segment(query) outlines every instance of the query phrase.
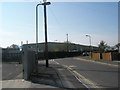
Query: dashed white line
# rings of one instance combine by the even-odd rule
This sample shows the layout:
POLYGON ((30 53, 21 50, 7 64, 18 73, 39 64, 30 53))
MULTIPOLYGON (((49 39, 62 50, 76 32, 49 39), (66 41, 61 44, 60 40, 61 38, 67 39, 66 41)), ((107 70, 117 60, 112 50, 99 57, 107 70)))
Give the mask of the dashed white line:
POLYGON ((58 62, 54 61, 54 58, 53 60, 56 64, 60 64, 58 62))

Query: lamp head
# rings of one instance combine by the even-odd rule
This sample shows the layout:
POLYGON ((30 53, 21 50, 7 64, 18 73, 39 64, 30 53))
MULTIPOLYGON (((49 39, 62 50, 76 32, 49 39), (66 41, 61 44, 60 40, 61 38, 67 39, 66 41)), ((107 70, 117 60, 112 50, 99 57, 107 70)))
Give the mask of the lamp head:
POLYGON ((50 5, 52 3, 48 2, 45 2, 48 0, 43 0, 44 4, 43 2, 42 5, 50 5))

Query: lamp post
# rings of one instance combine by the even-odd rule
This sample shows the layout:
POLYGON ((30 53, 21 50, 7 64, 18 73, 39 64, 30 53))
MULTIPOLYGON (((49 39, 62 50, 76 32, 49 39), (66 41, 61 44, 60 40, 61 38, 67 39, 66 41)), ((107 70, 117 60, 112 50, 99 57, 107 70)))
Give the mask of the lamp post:
MULTIPOLYGON (((37 4, 36 9, 36 45, 37 57, 38 60, 38 7, 39 5, 43 5, 44 7, 44 19, 45 33, 45 55, 46 63, 46 67, 48 67, 48 50, 47 37, 47 23, 46 10, 46 5, 50 5, 51 3, 50 2, 46 2, 46 0, 44 0, 43 3, 39 4, 37 4)), ((36 59, 36 65, 38 65, 38 61, 36 59)))
POLYGON ((89 51, 90 49, 90 56, 91 54, 92 49, 91 46, 91 36, 90 35, 86 35, 86 37, 89 37, 90 46, 89 51))

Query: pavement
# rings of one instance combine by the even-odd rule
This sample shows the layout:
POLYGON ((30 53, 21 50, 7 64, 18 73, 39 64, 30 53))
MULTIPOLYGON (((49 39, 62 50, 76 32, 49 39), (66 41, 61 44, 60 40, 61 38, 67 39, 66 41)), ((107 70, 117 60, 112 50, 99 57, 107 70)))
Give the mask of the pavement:
POLYGON ((103 64, 111 66, 119 67, 120 61, 116 60, 116 61, 105 60, 101 59, 97 60, 99 59, 93 59, 88 56, 80 57, 82 56, 76 58, 79 60, 86 60, 91 62, 100 63, 98 64, 103 64))
MULTIPOLYGON (((89 69, 95 65, 97 65, 95 64, 89 67, 90 63, 86 63, 89 62, 94 62, 98 65, 94 67, 96 67, 100 66, 101 69, 105 67, 106 72, 103 70, 103 72, 105 72, 103 76, 105 77, 109 77, 111 76, 106 74, 106 76, 105 75, 105 73, 108 72, 110 68, 111 67, 106 68, 106 66, 102 67, 99 65, 98 64, 102 64, 110 66, 112 66, 111 68, 113 71, 112 67, 118 67, 118 62, 111 61, 97 60, 89 60, 82 57, 78 57, 74 58, 70 58, 59 60, 49 60, 49 65, 48 69, 45 65, 45 61, 39 61, 38 71, 38 75, 37 75, 33 73, 31 76, 29 81, 25 81, 23 78, 22 69, 20 64, 20 66, 17 64, 11 63, 10 67, 13 72, 15 71, 16 72, 17 70, 17 74, 15 73, 9 75, 8 73, 7 75, 5 71, 3 72, 6 74, 2 74, 4 75, 2 81, 2 90, 8 90, 5 88, 11 88, 11 89, 15 88, 19 88, 24 90, 24 88, 27 89, 43 88, 50 88, 65 89, 63 90, 83 88, 87 90, 88 90, 88 86, 87 88, 86 85, 80 81, 79 81, 80 79, 82 76, 80 76, 80 73, 82 74, 82 72, 84 77, 85 76, 88 76, 89 82, 91 83, 90 80, 95 80, 97 83, 97 77, 99 74, 95 74, 99 71, 99 69, 96 73, 95 70, 89 70, 88 72, 88 66, 89 68, 89 69), (92 77, 94 76, 91 77, 87 75, 94 75, 94 72, 96 77, 92 77), (75 60, 83 60, 83 62, 78 62, 75 60), (80 68, 84 68, 85 65, 85 71, 84 69, 80 70, 82 69, 80 68), (63 65, 63 64, 67 65, 67 67, 63 65), (74 73, 70 72, 73 71, 74 71, 74 73), (81 77, 79 78, 79 77, 76 76, 79 76, 81 77), (11 67, 14 66, 13 68, 11 67), (69 63, 68 61, 69 59, 69 63), (81 67, 82 65, 83 67, 81 67), (12 65, 13 64, 15 65, 12 65), (75 67, 76 66, 78 67, 75 67), (18 68, 19 67, 21 68, 18 68), (90 77, 90 79, 89 78, 90 77)), ((103 79, 101 78, 103 77, 99 77, 100 79, 98 82, 103 79)), ((11 72, 8 68, 7 72, 11 72)), ((117 72, 115 68, 114 74, 117 72)), ((101 71, 100 71, 100 75, 102 75, 101 71)), ((5 67, 9 65, 4 65, 5 67)), ((111 75, 112 75, 112 74, 110 71, 111 75)), ((112 76, 110 77, 114 78, 112 76)), ((114 79, 116 77, 115 75, 114 79)), ((102 81, 100 82, 104 83, 102 81)), ((85 77, 84 79, 86 79, 85 77)), ((88 83, 88 80, 87 81, 88 83)))
POLYGON ((16 78, 17 79, 7 80, 3 80, 2 83, 2 87, 3 89, 1 90, 6 90, 6 88, 23 88, 23 89, 24 90, 24 88, 52 88, 65 89, 65 90, 68 89, 72 89, 83 88, 87 89, 83 84, 76 79, 76 78, 69 70, 62 66, 52 61, 51 60, 48 69, 45 65, 45 61, 40 61, 39 64, 38 69, 39 73, 38 75, 34 74, 32 74, 29 81, 25 81, 24 79, 18 78, 17 77, 21 77, 22 75, 22 73, 16 76, 16 78))

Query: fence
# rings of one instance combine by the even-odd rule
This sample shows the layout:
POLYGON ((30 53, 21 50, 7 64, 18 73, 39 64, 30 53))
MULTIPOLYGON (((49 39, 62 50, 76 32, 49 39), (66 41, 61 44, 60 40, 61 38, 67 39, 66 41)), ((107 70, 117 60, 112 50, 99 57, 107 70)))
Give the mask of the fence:
POLYGON ((93 53, 91 54, 93 59, 100 59, 100 53, 93 53))
POLYGON ((5 62, 21 62, 21 52, 17 53, 6 53, 2 52, 2 61, 5 62))
POLYGON ((109 60, 112 61, 116 60, 120 60, 120 53, 116 52, 109 52, 105 53, 92 53, 92 58, 97 59, 109 60))
POLYGON ((112 56, 111 53, 102 53, 102 59, 105 60, 110 60, 111 61, 112 60, 112 56))

